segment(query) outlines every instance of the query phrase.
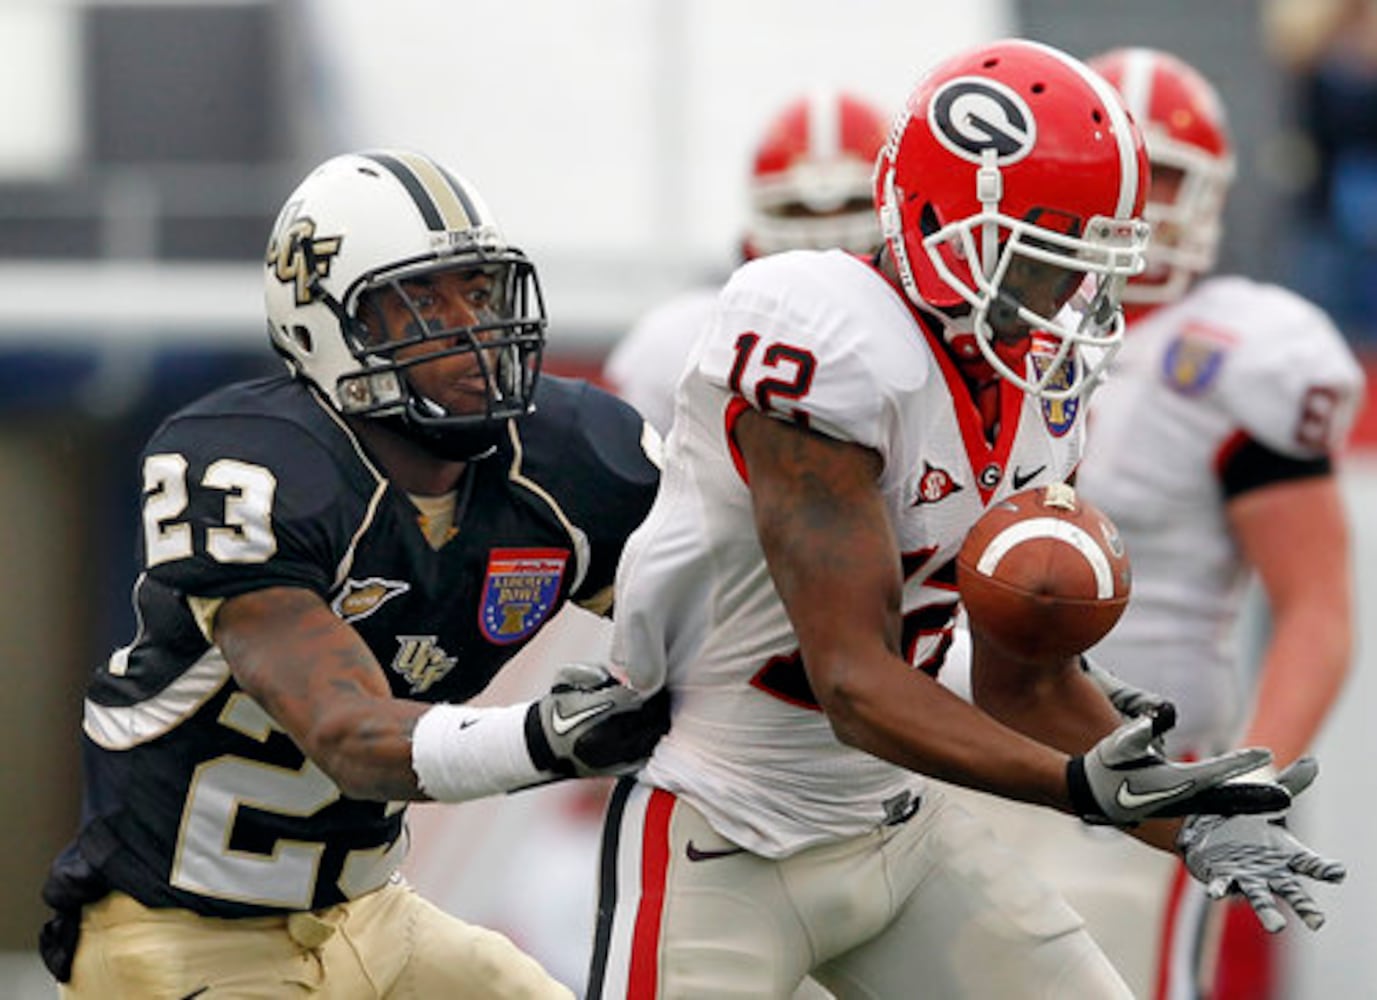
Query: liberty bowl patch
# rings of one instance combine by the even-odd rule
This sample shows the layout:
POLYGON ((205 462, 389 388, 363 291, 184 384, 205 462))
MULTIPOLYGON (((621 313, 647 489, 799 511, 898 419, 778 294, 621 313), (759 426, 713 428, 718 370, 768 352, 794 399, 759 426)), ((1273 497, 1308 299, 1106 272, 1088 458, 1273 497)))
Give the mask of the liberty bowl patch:
POLYGON ((502 645, 520 641, 530 636, 547 618, 557 601, 568 552, 561 549, 494 549, 490 551, 486 576, 483 587, 479 617, 480 630, 489 641, 502 645))
MULTIPOLYGON (((1079 396, 1063 400, 1041 399, 1040 404, 1044 422, 1049 432, 1055 437, 1062 437, 1074 426, 1080 403, 1079 396)), ((1072 355, 1064 359, 1047 383, 1047 387, 1056 390, 1067 390, 1076 374, 1077 359, 1072 355)), ((1035 341, 1029 353, 1029 357, 1039 380, 1044 377, 1054 358, 1040 349, 1040 345, 1035 341)))
POLYGON ((1217 378, 1230 345, 1212 337, 1193 335, 1189 330, 1169 345, 1163 359, 1163 374, 1168 385, 1177 392, 1187 396, 1198 396, 1207 390, 1217 378))

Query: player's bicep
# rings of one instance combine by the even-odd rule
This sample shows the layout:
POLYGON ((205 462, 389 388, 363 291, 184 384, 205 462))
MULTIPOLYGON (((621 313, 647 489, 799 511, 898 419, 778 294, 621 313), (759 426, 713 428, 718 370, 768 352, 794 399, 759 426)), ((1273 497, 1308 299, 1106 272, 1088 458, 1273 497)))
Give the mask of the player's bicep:
POLYGON ((1300 604, 1307 601, 1337 609, 1348 605, 1349 572, 1348 561, 1349 542, 1347 516, 1337 481, 1333 475, 1320 475, 1280 481, 1236 495, 1226 503, 1226 514, 1230 528, 1248 564, 1258 572, 1273 608, 1300 604))
POLYGON ((834 440, 749 410, 735 423, 734 437, 746 466, 758 535, 775 585, 798 636, 810 679, 816 684, 822 673, 859 660, 860 646, 882 639, 889 652, 899 653, 901 582, 895 541, 878 483, 882 463, 875 451, 850 443, 834 440))

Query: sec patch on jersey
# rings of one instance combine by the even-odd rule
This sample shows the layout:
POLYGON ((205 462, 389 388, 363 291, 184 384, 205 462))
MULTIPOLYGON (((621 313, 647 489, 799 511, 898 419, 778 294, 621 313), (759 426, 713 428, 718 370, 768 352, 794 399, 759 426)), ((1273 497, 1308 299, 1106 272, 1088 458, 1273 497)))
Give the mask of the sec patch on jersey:
POLYGON ((1114 626, 1128 603, 1131 580, 1130 562, 1118 529, 1102 511, 1082 499, 1070 485, 1059 483, 1018 492, 991 507, 970 530, 957 556, 957 585, 973 630, 1016 660, 1047 661, 1073 656, 1094 645, 1114 626))

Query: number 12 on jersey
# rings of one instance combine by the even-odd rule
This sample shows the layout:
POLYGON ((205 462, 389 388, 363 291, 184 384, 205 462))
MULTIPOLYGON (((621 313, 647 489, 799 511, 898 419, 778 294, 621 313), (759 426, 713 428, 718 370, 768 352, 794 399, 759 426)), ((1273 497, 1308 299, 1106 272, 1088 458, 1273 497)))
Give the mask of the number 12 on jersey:
MULTIPOLYGON (((800 407, 785 408, 779 401, 800 401, 809 393, 816 370, 816 360, 809 350, 774 341, 766 346, 760 356, 759 367, 773 373, 755 378, 753 385, 754 404, 763 412, 773 411, 788 417, 801 426, 808 427, 809 413, 800 407)), ((749 330, 738 336, 735 345, 735 357, 728 379, 729 389, 750 401, 747 388, 742 386, 762 338, 749 330)))

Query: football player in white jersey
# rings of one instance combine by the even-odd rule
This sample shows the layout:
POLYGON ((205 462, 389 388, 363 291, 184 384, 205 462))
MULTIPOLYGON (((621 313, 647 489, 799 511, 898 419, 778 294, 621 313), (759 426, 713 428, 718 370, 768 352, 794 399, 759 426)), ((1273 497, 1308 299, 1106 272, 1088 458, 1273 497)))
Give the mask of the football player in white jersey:
MULTIPOLYGON (((746 263, 730 280, 679 384, 661 491, 620 561, 612 659, 635 689, 670 691, 673 723, 638 779, 618 782, 604 829, 598 930, 589 978, 589 997, 786 997, 809 974, 839 997, 1126 997, 1131 995, 1072 909, 923 776, 930 775, 1119 826, 1169 847, 1182 823, 1148 817, 1285 808, 1291 797, 1275 782, 1222 783, 1270 754, 1239 751, 1183 765, 1155 749, 1169 712, 1124 721, 1075 660, 1028 672, 986 656, 977 708, 934 681, 948 650, 956 605, 953 560, 966 532, 985 509, 1022 485, 1063 481, 1077 465, 1084 419, 1080 393, 1098 376, 1079 350, 1092 345, 1101 364, 1123 331, 1117 292, 1142 265, 1148 226, 1139 218, 1148 175, 1141 137, 1111 86, 1081 63, 1042 44, 1015 40, 989 44, 946 60, 923 77, 894 123, 876 166, 874 190, 886 246, 870 262, 839 250, 780 253, 746 263)), ((1303 913, 1315 907, 1294 876, 1340 877, 1342 868, 1241 816, 1219 819, 1193 870, 1225 884, 1243 875, 1276 887, 1303 913), (1275 847, 1262 863, 1241 867, 1259 846, 1275 847)))
MULTIPOLYGON (((1133 593, 1125 617, 1093 653, 1127 681, 1169 697, 1180 711, 1166 745, 1175 754, 1207 755, 1241 742, 1270 746, 1282 767, 1306 752, 1339 694, 1350 664, 1353 632, 1347 524, 1334 468, 1362 392, 1362 372, 1338 331, 1318 308, 1288 291, 1237 277, 1204 277, 1214 264, 1234 156, 1223 109, 1214 88, 1195 69, 1163 51, 1116 49, 1089 62, 1121 91, 1144 132, 1152 174, 1145 214, 1154 226, 1146 270, 1123 293, 1130 331, 1104 386, 1094 396, 1088 445, 1076 482, 1085 495, 1113 517, 1124 536, 1134 567, 1133 593), (1236 632, 1248 579, 1256 574, 1271 609, 1271 635, 1256 669, 1239 665, 1236 632)), ((990 801, 982 803, 1086 918, 1094 934, 1139 998, 1271 997, 1268 952, 1254 940, 1243 963, 1230 962, 1227 941, 1241 933, 1257 938, 1255 921, 1229 920, 1223 952, 1215 952, 1225 908, 1208 908, 1205 895, 1171 859, 1041 811, 990 801)))
MULTIPOLYGON (((755 151, 749 185, 750 211, 742 246, 743 261, 786 250, 839 248, 868 256, 882 243, 871 197, 871 171, 887 130, 887 118, 878 108, 854 94, 823 87, 791 100, 769 123, 755 151)), ((667 435, 672 418, 674 390, 696 337, 706 325, 716 301, 720 282, 683 291, 647 312, 617 344, 604 365, 603 378, 615 393, 638 409, 662 435, 667 435)))

